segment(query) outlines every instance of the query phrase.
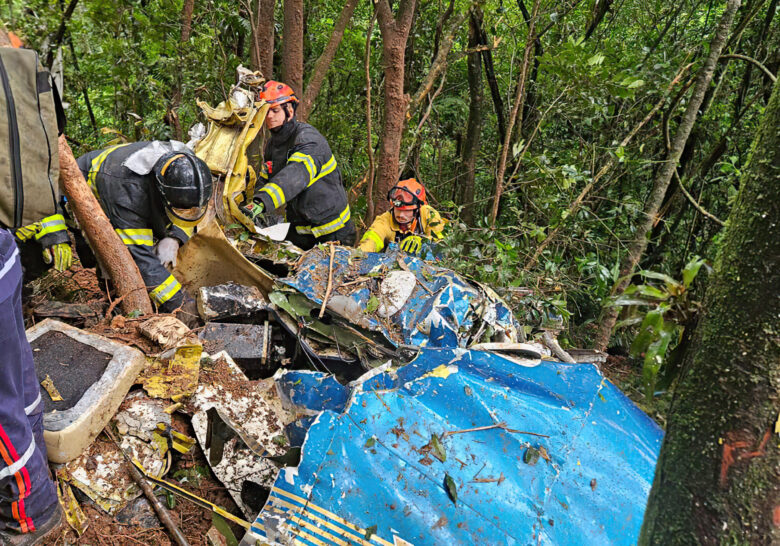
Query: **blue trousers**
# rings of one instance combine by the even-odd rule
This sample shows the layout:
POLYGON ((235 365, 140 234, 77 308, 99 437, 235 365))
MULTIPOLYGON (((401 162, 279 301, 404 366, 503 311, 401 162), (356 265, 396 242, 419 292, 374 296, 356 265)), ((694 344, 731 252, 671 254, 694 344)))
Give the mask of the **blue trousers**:
POLYGON ((30 346, 26 338, 21 305, 22 273, 18 250, 12 235, 0 227, 0 529, 11 529, 24 533, 33 531, 51 516, 58 500, 54 483, 50 477, 43 434, 43 404, 30 346))

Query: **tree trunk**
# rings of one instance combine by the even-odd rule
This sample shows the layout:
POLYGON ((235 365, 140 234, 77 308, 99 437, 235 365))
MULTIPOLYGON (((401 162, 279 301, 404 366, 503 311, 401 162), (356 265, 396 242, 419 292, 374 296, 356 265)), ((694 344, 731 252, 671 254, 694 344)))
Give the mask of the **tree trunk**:
POLYGON ((605 16, 611 6, 612 0, 596 0, 591 20, 585 33, 585 40, 587 40, 593 33, 605 16))
POLYGON ((256 13, 252 22, 252 44, 250 54, 250 65, 253 70, 260 70, 265 78, 270 79, 273 77, 273 59, 275 38, 274 15, 275 0, 257 0, 252 4, 256 6, 256 13))
MULTIPOLYGON (((459 174, 460 202, 464 207, 461 214, 461 218, 467 225, 473 225, 474 215, 474 200, 476 160, 480 148, 482 116, 482 105, 483 101, 481 56, 479 52, 469 53, 467 60, 467 71, 469 86, 469 114, 462 157, 462 170, 459 174)), ((477 7, 472 13, 470 19, 469 48, 473 50, 479 43, 479 34, 482 23, 482 12, 477 7)))
POLYGON ((339 46, 344 34, 347 25, 351 19, 358 0, 348 0, 344 6, 333 28, 331 36, 322 53, 316 62, 311 76, 307 85, 300 104, 297 110, 297 117, 302 121, 306 121, 311 110, 314 101, 318 93, 339 46))
MULTIPOLYGON (((492 51, 486 48, 482 53, 482 58, 485 71, 485 76, 491 92, 491 96, 496 114, 497 120, 497 131, 499 140, 499 144, 503 143, 506 126, 504 107, 495 72, 492 56, 492 51)), ((484 30, 484 25, 479 28, 479 45, 488 46, 487 40, 487 36, 484 30)))
POLYGON ((188 42, 191 34, 192 22, 195 0, 185 0, 183 5, 181 19, 182 23, 181 40, 184 43, 188 42))
MULTIPOLYGON (((495 191, 490 217, 491 226, 495 226, 498 214, 501 196, 503 191, 503 180, 506 168, 508 153, 512 140, 513 129, 518 117, 518 113, 522 113, 526 86, 526 81, 529 69, 531 51, 536 40, 535 33, 535 26, 539 8, 540 0, 535 0, 528 28, 528 34, 514 103, 507 128, 505 134, 497 171, 495 191)), ((519 123, 522 124, 522 115, 519 123)))
POLYGON ((125 315, 138 309, 143 315, 154 313, 143 279, 129 251, 115 231, 84 179, 66 139, 65 135, 60 135, 59 140, 60 184, 80 224, 100 262, 106 269, 112 280, 118 296, 123 299, 121 304, 125 315))
MULTIPOLYGON (((676 133, 668 158, 658 170, 651 192, 647 200, 633 241, 630 246, 621 268, 619 280, 613 289, 613 296, 620 296, 630 284, 632 275, 648 244, 647 236, 652 229, 668 186, 675 172, 708 87, 711 81, 718 58, 725 43, 736 11, 741 0, 729 0, 711 43, 708 56, 697 76, 693 91, 676 133)), ((602 312, 602 319, 595 341, 595 348, 605 351, 619 312, 618 306, 606 306, 602 312)))
POLYGON ((370 226, 375 216, 374 184, 375 178, 374 149, 372 127, 372 104, 371 95, 372 85, 370 71, 370 64, 371 42, 376 16, 376 11, 372 15, 366 35, 364 58, 364 67, 366 91, 366 132, 367 136, 366 149, 369 162, 369 169, 367 175, 366 204, 367 208, 366 213, 366 224, 370 226))
POLYGON ((404 93, 405 48, 416 5, 416 0, 401 0, 396 16, 394 17, 388 0, 377 0, 375 7, 383 41, 384 85, 384 123, 381 136, 381 144, 378 162, 378 174, 377 195, 379 199, 378 214, 389 208, 386 198, 388 191, 398 180, 401 139, 405 124, 405 116, 409 99, 404 93))
POLYGON ((304 38, 303 9, 303 0, 284 0, 283 36, 282 45, 282 81, 292 87, 298 97, 302 96, 303 88, 303 42, 304 38))
POLYGON ((729 218, 704 305, 704 311, 691 348, 685 356, 683 371, 675 394, 640 537, 639 544, 777 544, 780 540, 778 521, 780 506, 780 449, 774 435, 780 401, 780 339, 777 332, 780 303, 776 290, 780 283, 780 136, 780 85, 776 82, 754 145, 751 160, 742 176, 739 196, 729 218))
POLYGON ((55 35, 52 40, 47 53, 45 66, 50 69, 52 65, 55 53, 62 43, 65 35, 67 23, 73 13, 78 2, 78 0, 71 0, 63 14, 61 22, 55 35))

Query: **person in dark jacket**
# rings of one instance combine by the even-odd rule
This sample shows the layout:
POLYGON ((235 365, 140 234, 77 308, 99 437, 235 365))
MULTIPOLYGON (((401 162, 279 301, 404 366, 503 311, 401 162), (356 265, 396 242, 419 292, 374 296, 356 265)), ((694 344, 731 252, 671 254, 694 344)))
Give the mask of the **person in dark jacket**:
POLYGON ((185 293, 181 285, 167 268, 174 269, 179 246, 188 241, 194 227, 204 216, 212 191, 212 179, 209 167, 180 142, 153 141, 123 144, 87 153, 77 160, 79 167, 118 235, 126 245, 138 266, 152 301, 161 312, 169 312, 182 308, 181 318, 187 323, 198 317, 194 300, 185 293))
POLYGON ((293 91, 288 85, 274 81, 269 81, 264 84, 260 97, 271 105, 265 123, 271 134, 264 152, 264 163, 259 175, 266 183, 257 190, 250 203, 241 209, 251 220, 257 220, 263 214, 286 205, 286 219, 291 225, 286 239, 306 251, 321 242, 336 241, 349 246, 353 245, 356 237, 356 230, 352 220, 340 169, 325 138, 311 125, 296 120, 295 113, 298 101, 293 91))

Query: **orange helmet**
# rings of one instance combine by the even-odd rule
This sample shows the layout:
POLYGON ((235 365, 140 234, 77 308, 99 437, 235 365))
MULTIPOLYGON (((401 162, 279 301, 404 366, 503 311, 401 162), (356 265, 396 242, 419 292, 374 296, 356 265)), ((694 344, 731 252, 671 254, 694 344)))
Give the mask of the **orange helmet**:
POLYGON ((290 102, 295 103, 299 102, 292 88, 288 85, 277 81, 269 80, 263 84, 261 89, 260 98, 273 106, 290 102))
POLYGON ((400 210, 414 210, 427 203, 426 191, 423 185, 419 183, 415 178, 399 181, 388 193, 388 199, 394 207, 400 210))

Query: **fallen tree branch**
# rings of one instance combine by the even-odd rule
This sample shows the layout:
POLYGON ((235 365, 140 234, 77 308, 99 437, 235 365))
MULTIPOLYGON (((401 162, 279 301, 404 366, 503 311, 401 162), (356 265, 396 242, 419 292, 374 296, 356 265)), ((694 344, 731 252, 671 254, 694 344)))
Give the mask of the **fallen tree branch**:
POLYGON ((460 434, 494 429, 498 428, 510 433, 525 434, 541 437, 549 438, 549 435, 542 434, 508 428, 505 422, 496 423, 496 424, 453 431, 446 431, 441 436, 442 440, 449 436, 460 434))
POLYGON ((333 276, 333 265, 335 253, 335 242, 329 242, 330 250, 329 269, 327 286, 325 295, 323 299, 320 311, 318 316, 321 318, 324 316, 326 306, 331 293, 332 288, 333 276))
POLYGON ((751 57, 745 55, 735 54, 727 54, 719 56, 719 62, 723 62, 729 59, 737 59, 746 61, 754 64, 766 74, 770 79, 773 83, 777 81, 776 77, 767 67, 757 60, 751 57))
POLYGON ((725 222, 724 222, 715 216, 704 209, 695 199, 688 191, 684 186, 681 179, 680 180, 679 174, 675 171, 674 175, 682 192, 690 202, 702 215, 711 220, 715 222, 721 226, 725 226, 725 222))

